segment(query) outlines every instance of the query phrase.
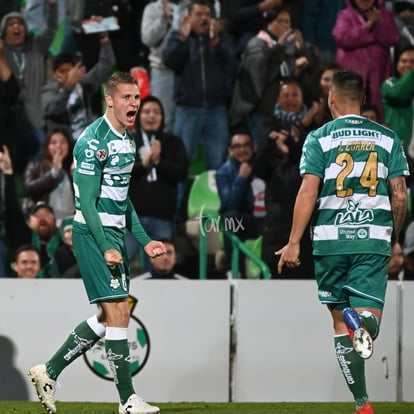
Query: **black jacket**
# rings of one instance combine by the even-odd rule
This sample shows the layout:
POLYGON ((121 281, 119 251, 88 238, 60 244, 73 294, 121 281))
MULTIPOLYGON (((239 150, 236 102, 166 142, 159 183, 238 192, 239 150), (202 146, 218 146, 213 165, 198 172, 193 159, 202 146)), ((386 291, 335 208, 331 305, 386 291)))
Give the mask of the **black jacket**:
POLYGON ((228 105, 233 92, 234 83, 237 73, 238 66, 234 51, 229 37, 225 32, 220 32, 220 39, 217 45, 212 47, 209 42, 208 34, 204 36, 197 36, 192 33, 184 42, 179 40, 179 31, 173 31, 163 52, 164 64, 175 71, 174 98, 177 105, 185 105, 197 107, 212 107, 222 105, 228 105))
POLYGON ((187 176, 188 168, 189 164, 188 159, 183 141, 176 136, 159 131, 154 135, 161 143, 161 155, 159 164, 155 168, 158 180, 150 182, 146 179, 151 169, 143 167, 138 150, 143 146, 143 140, 140 132, 136 133, 135 138, 137 149, 136 161, 132 173, 129 195, 139 217, 140 216, 153 217, 166 220, 171 220, 175 217, 177 209, 177 187, 179 182, 184 181, 187 176))

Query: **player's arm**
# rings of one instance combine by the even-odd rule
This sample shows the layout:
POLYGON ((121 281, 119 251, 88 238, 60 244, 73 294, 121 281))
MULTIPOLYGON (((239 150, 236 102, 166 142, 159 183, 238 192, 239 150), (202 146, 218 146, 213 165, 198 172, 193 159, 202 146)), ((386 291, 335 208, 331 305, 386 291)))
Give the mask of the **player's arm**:
POLYGON ((132 202, 128 197, 127 203, 126 220, 126 226, 131 232, 134 237, 144 248, 146 254, 151 257, 155 257, 166 253, 166 249, 163 243, 156 241, 152 240, 148 235, 142 226, 139 219, 132 202))
POLYGON ((389 184, 391 202, 391 206, 393 219, 393 231, 392 242, 398 242, 400 233, 402 228, 405 221, 407 209, 407 195, 406 180, 404 176, 400 176, 390 179, 389 184))
POLYGON ((142 247, 149 243, 151 239, 146 232, 142 226, 139 219, 132 202, 128 197, 127 203, 126 220, 126 226, 131 232, 134 237, 139 243, 142 247))
POLYGON ((278 272, 280 275, 284 264, 288 267, 296 267, 300 265, 299 254, 300 256, 300 242, 303 236, 305 230, 312 216, 316 204, 320 182, 320 177, 310 174, 305 174, 303 177, 302 183, 297 195, 294 208, 292 226, 289 239, 288 244, 274 254, 277 255, 281 255, 278 263, 278 272))

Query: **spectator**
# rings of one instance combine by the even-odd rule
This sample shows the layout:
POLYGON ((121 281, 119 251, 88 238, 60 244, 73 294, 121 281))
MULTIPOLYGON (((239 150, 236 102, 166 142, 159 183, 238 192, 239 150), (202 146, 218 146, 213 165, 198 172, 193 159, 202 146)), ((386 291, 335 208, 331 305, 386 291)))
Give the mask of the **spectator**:
POLYGON ((57 27, 57 13, 56 0, 47 0, 48 7, 47 12, 47 24, 40 34, 34 37, 29 35, 25 19, 22 14, 13 12, 4 16, 0 24, 0 36, 4 42, 4 55, 12 71, 20 86, 20 95, 12 110, 13 128, 10 134, 12 138, 10 149, 15 171, 20 174, 26 166, 28 161, 33 159, 37 156, 44 137, 44 119, 41 102, 41 91, 46 75, 46 62, 49 48, 54 38, 57 27))
POLYGON ((363 116, 375 122, 380 122, 379 120, 380 116, 379 111, 377 106, 371 103, 364 103, 361 107, 361 116, 363 116))
POLYGON ((141 22, 141 40, 149 49, 149 54, 148 58, 151 70, 150 74, 151 94, 159 98, 163 105, 165 113, 165 132, 171 132, 173 128, 175 105, 173 96, 174 86, 174 72, 164 64, 162 56, 169 35, 173 27, 176 29, 174 20, 179 20, 180 10, 187 1, 173 0, 159 0, 149 3, 145 6, 141 22))
POLYGON ((384 0, 346 0, 347 7, 339 12, 332 32, 337 46, 336 62, 345 69, 349 69, 359 72, 363 77, 367 100, 377 105, 380 111, 380 122, 384 121, 384 113, 381 94, 381 85, 392 74, 392 66, 390 54, 392 46, 399 41, 399 33, 394 21, 392 12, 384 8, 384 0))
MULTIPOLYGON (((299 171, 299 161, 305 136, 301 135, 296 125, 302 118, 306 112, 301 88, 297 81, 290 79, 281 85, 279 93, 276 115, 271 119, 270 132, 266 136, 264 145, 258 149, 253 165, 253 173, 264 180, 266 184, 266 193, 265 198, 266 212, 262 244, 262 258, 268 265, 274 278, 279 277, 277 270, 277 258, 274 254, 275 248, 279 249, 287 243, 293 217, 292 215, 295 198, 301 182, 299 171)), ((307 231, 301 245, 301 265, 297 268, 284 268, 281 277, 312 278, 314 274, 310 237, 307 231)))
POLYGON ((410 223, 406 229, 404 235, 403 249, 404 261, 404 280, 414 280, 414 222, 410 222, 410 223))
MULTIPOLYGON (((28 30, 30 34, 37 36, 42 30, 45 25, 45 17, 46 17, 44 12, 46 0, 18 0, 21 4, 27 25, 28 30)), ((65 19, 66 9, 66 5, 65 3, 69 0, 57 0, 58 20, 58 25, 65 19)))
MULTIPOLYGON (((172 239, 174 234, 175 226, 177 199, 177 189, 178 183, 186 179, 188 170, 188 159, 184 145, 181 139, 174 135, 164 132, 164 115, 163 106, 160 100, 153 96, 148 96, 142 100, 136 119, 136 132, 134 136, 137 149, 137 158, 132 173, 129 194, 131 200, 140 219, 141 224, 151 238, 156 239, 172 239)), ((128 235, 128 255, 130 259, 138 253, 138 244, 128 235)), ((150 261, 146 260, 146 270, 150 270, 150 261)))
MULTIPOLYGON (((109 35, 115 55, 117 64, 117 69, 127 72, 145 58, 147 53, 146 48, 141 43, 137 34, 137 20, 147 2, 148 1, 116 0, 65 0, 67 13, 67 18, 70 33, 68 37, 73 37, 75 46, 68 49, 65 43, 63 52, 70 53, 80 51, 84 59, 84 63, 88 71, 98 62, 100 33, 86 33, 83 26, 91 22, 100 22, 105 18, 114 18, 120 29, 110 31, 109 35)), ((98 107, 94 105, 95 113, 98 117, 102 109, 102 96, 97 93, 95 97, 100 99, 95 102, 100 104, 98 107)))
POLYGON ((73 220, 73 215, 70 215, 63 220, 60 226, 60 231, 63 242, 56 250, 54 255, 56 262, 57 267, 62 278, 80 278, 81 276, 78 264, 74 253, 73 246, 72 238, 73 220))
POLYGON ((9 65, 4 57, 3 49, 4 45, 2 40, 0 38, 0 143, 1 147, 4 145, 9 145, 11 140, 9 136, 9 131, 11 127, 10 120, 10 108, 16 101, 20 89, 17 81, 10 69, 9 65))
MULTIPOLYGON (((232 135, 228 149, 229 159, 216 171, 216 178, 217 188, 221 203, 219 212, 222 220, 225 224, 226 230, 234 232, 241 240, 256 239, 262 233, 261 222, 254 215, 254 196, 252 183, 255 178, 252 171, 252 164, 255 151, 255 147, 251 137, 248 133, 240 132, 232 135), (233 228, 227 228, 226 223, 240 223, 243 225, 233 228)), ((232 248, 231 241, 224 237, 224 241, 227 263, 227 270, 230 270, 232 248)), ((242 276, 245 276, 244 261, 244 256, 240 254, 240 259, 239 268, 242 276)))
POLYGON ((163 55, 166 66, 174 70, 175 75, 174 96, 176 107, 174 133, 181 138, 184 142, 189 160, 193 160, 202 137, 204 141, 206 169, 217 169, 224 160, 226 148, 229 141, 229 130, 227 112, 229 101, 232 93, 231 80, 236 77, 237 63, 229 37, 214 18, 211 4, 205 0, 192 0, 187 9, 188 13, 184 15, 181 21, 179 30, 173 30, 167 42, 163 55))
POLYGON ((393 5, 394 19, 399 32, 400 38, 398 42, 395 46, 393 51, 394 61, 395 62, 397 61, 394 59, 399 57, 403 49, 404 49, 408 46, 414 46, 414 0, 395 0, 393 5))
POLYGON ((298 126, 301 130, 301 134, 305 135, 312 130, 321 126, 332 119, 328 105, 328 95, 333 79, 334 73, 341 69, 341 67, 335 63, 331 63, 323 66, 315 75, 313 85, 312 85, 315 90, 312 95, 312 102, 303 118, 299 121, 298 126))
POLYGON ((14 259, 11 265, 15 275, 14 276, 18 278, 37 278, 40 276, 41 266, 41 262, 40 253, 37 247, 33 245, 28 244, 24 244, 16 250, 14 259))
POLYGON ((234 38, 236 54, 240 57, 250 39, 254 37, 266 23, 267 14, 273 9, 282 5, 283 0, 233 0, 230 8, 229 9, 229 30, 232 34, 234 38))
POLYGON ((407 179, 407 184, 410 189, 409 197, 412 204, 413 198, 414 182, 413 178, 414 170, 414 147, 413 130, 414 115, 413 106, 414 102, 413 98, 414 94, 414 45, 405 47, 396 59, 395 75, 387 79, 382 85, 381 90, 385 114, 385 124, 390 128, 396 132, 402 143, 407 159, 411 175, 407 179))
POLYGON ((283 6, 268 15, 269 21, 265 29, 261 30, 257 35, 249 41, 243 54, 239 76, 236 82, 234 93, 230 108, 230 123, 232 128, 236 129, 244 126, 248 128, 255 143, 260 146, 259 137, 262 124, 266 117, 272 114, 275 104, 275 98, 280 81, 285 77, 296 74, 309 63, 306 57, 302 56, 296 59, 296 55, 305 47, 300 31, 292 29, 291 12, 288 7, 283 6))
POLYGON ((345 7, 345 0, 305 0, 303 3, 301 25, 303 36, 305 41, 315 46, 319 49, 324 64, 332 63, 336 61, 336 45, 331 33, 336 21, 336 18, 339 11, 345 7))
MULTIPOLYGON (((105 17, 115 17, 117 20, 116 12, 119 11, 122 15, 122 22, 118 19, 119 30, 111 31, 109 35, 118 68, 122 67, 124 70, 128 70, 133 64, 125 65, 125 61, 129 62, 135 48, 131 44, 131 40, 135 37, 130 32, 122 44, 114 40, 124 36, 119 33, 124 32, 124 28, 120 28, 125 24, 124 15, 125 8, 130 8, 130 2, 111 0, 100 1, 94 0, 66 0, 66 7, 68 26, 68 32, 67 37, 70 41, 63 45, 62 49, 62 53, 74 54, 79 53, 82 57, 83 64, 88 72, 96 65, 100 57, 101 46, 100 39, 103 32, 89 33, 85 32, 83 25, 93 22, 100 23, 105 17)), ((102 95, 101 90, 96 90, 89 98, 89 103, 93 120, 100 116, 102 112, 102 95)))
POLYGON ((107 33, 103 33, 100 39, 100 51, 99 58, 96 64, 87 72, 83 62, 79 55, 60 54, 55 57, 52 63, 52 73, 53 79, 49 80, 42 90, 42 102, 46 124, 47 132, 57 127, 66 128, 74 140, 77 140, 80 135, 87 125, 95 119, 93 112, 91 100, 93 95, 99 90, 105 80, 110 74, 115 64, 115 56, 107 33))
POLYGON ((11 12, 17 12, 21 10, 20 0, 2 0, 0 4, 0 21, 3 17, 3 16, 11 12))
MULTIPOLYGON (((0 38, 0 149, 5 145, 10 145, 10 139, 9 135, 10 127, 10 106, 14 104, 19 91, 19 87, 17 82, 8 65, 3 53, 3 42, 0 38)), ((7 249, 4 238, 4 207, 5 203, 4 196, 4 184, 3 173, 0 171, 0 244, 0 277, 4 277, 8 275, 7 266, 7 249)))
POLYGON ((163 242, 166 248, 166 253, 160 256, 154 258, 150 258, 151 264, 151 270, 137 276, 138 279, 147 280, 184 280, 189 279, 173 271, 177 261, 177 257, 175 247, 172 240, 167 239, 163 239, 159 241, 163 242))
POLYGON ((62 242, 59 232, 56 226, 56 219, 52 207, 43 202, 39 202, 30 210, 26 219, 16 192, 16 188, 13 169, 8 148, 4 146, 3 151, 0 155, 0 167, 4 175, 5 181, 5 218, 6 236, 10 247, 13 252, 19 247, 25 244, 33 244, 39 249, 41 257, 41 271, 39 277, 46 277, 48 278, 60 276, 55 262, 54 255, 56 250, 62 242))
POLYGON ((39 201, 45 202, 53 208, 58 228, 63 218, 74 213, 75 207, 72 174, 73 154, 73 143, 66 130, 62 129, 54 129, 48 133, 42 146, 41 154, 39 159, 34 161, 29 162, 24 172, 23 181, 24 190, 30 199, 32 205, 39 201))
MULTIPOLYGON (((95 47, 89 47, 88 38, 84 35, 84 39, 81 39, 83 29, 82 28, 82 22, 86 19, 85 12, 85 8, 87 0, 65 0, 65 6, 67 30, 66 37, 67 35, 67 42, 64 46, 62 52, 71 54, 75 53, 80 49, 84 51, 87 50, 93 53, 92 63, 89 62, 90 56, 88 56, 88 62, 89 68, 93 67, 98 58, 98 55, 95 47)), ((97 43, 97 36, 89 36, 89 38, 93 38, 95 46, 97 43)), ((97 15, 99 13, 93 13, 97 15)))
POLYGON ((283 129, 289 131, 291 125, 298 124, 307 112, 307 108, 304 102, 302 88, 298 81, 293 78, 287 78, 280 83, 280 84, 275 107, 272 119, 274 124, 275 122, 278 130, 283 129))
POLYGON ((404 262, 405 260, 402 247, 401 247, 400 243, 395 243, 392 248, 391 255, 388 267, 388 280, 398 280, 400 276, 400 272, 404 269, 404 262))
POLYGON ((406 47, 396 59, 395 76, 389 77, 382 85, 381 90, 385 115, 385 124, 395 131, 401 140, 410 165, 410 170, 413 171, 414 155, 414 151, 410 151, 410 144, 412 140, 414 114, 413 110, 414 82, 414 45, 406 47))

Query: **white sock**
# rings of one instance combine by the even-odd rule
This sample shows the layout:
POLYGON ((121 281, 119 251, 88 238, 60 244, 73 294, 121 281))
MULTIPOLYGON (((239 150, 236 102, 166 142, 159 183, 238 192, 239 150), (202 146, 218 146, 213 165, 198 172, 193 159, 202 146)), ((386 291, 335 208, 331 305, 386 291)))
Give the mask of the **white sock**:
POLYGON ((106 333, 105 338, 108 340, 122 340, 127 339, 128 335, 128 328, 114 327, 107 327, 106 329, 106 333))
POLYGON ((95 334, 101 338, 105 336, 106 330, 106 326, 101 323, 98 320, 96 315, 95 315, 91 317, 86 321, 89 326, 94 332, 95 334))

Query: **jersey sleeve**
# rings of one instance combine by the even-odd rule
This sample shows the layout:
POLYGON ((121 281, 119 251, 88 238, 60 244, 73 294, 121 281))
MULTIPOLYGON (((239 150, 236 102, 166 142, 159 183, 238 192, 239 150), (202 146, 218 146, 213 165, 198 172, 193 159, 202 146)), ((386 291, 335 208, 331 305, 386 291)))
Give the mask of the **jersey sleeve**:
POLYGON ((130 230, 134 237, 141 245, 143 247, 151 241, 151 239, 146 232, 142 226, 139 219, 132 202, 128 197, 127 206, 127 211, 126 215, 127 225, 128 229, 130 230))
POLYGON ((311 174, 319 177, 323 180, 324 173, 323 151, 319 141, 315 135, 311 131, 308 135, 304 143, 300 163, 300 175, 302 176, 305 174, 311 174))

